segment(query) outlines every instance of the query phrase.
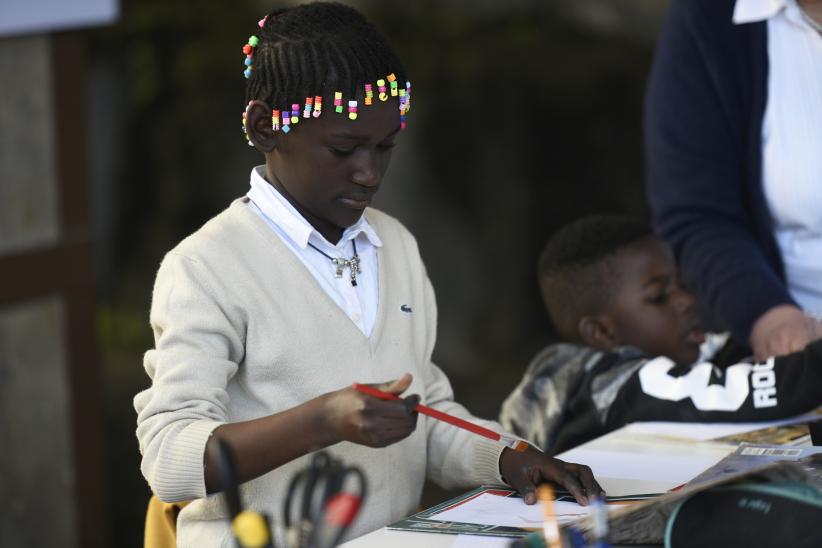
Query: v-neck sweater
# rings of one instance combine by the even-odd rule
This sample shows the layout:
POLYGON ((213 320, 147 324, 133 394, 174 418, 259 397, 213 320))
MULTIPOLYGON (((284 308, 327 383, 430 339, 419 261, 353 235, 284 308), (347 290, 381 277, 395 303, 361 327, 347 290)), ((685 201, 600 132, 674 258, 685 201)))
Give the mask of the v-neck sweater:
MULTIPOLYGON (((316 397, 354 383, 381 383, 411 372, 414 381, 406 393, 419 393, 425 405, 475 421, 501 433, 498 423, 476 419, 454 400, 448 377, 430 360, 436 337, 437 314, 434 293, 412 235, 394 218, 369 207, 365 214, 384 244, 379 250, 379 303, 376 324, 367 338, 323 290, 294 254, 247 206, 247 198, 240 198, 167 254, 156 276, 150 316, 156 347, 145 354, 144 365, 153 385, 135 397, 143 473, 157 497, 167 502, 193 500, 178 516, 178 546, 230 545, 230 532, 222 495, 206 497, 202 458, 211 431, 222 424, 251 420, 287 410, 316 397)), ((362 511, 345 538, 361 535, 410 514, 418 503, 426 475, 444 488, 501 482, 498 465, 501 445, 421 415, 416 430, 406 439, 379 450, 343 441, 326 449, 346 464, 360 466, 367 476, 369 491, 362 511)), ((241 486, 243 503, 280 521, 288 480, 310 462, 307 454, 241 486)))

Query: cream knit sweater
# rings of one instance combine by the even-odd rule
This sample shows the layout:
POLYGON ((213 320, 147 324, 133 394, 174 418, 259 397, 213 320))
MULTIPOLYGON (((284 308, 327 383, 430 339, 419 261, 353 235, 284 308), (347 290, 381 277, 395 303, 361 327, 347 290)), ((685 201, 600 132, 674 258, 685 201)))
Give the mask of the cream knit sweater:
MULTIPOLYGON (((241 198, 168 253, 161 264, 155 283, 150 318, 155 337, 155 348, 145 353, 144 365, 153 385, 135 397, 143 473, 155 494, 164 501, 196 500, 182 511, 178 520, 178 546, 229 546, 231 538, 222 495, 206 497, 203 469, 204 448, 212 431, 223 423, 243 421, 283 411, 322 394, 357 382, 376 383, 394 379, 409 371, 414 377, 407 394, 420 393, 423 403, 501 431, 499 424, 475 419, 452 399, 452 389, 444 373, 430 361, 435 341, 437 312, 433 291, 413 237, 398 221, 372 208, 364 213, 384 243, 379 252, 379 311, 372 335, 368 339, 324 292, 302 264, 241 198)), ((500 445, 421 415, 415 433, 399 443, 378 450, 342 441, 328 449, 343 462, 361 467, 368 477, 369 492, 360 516, 346 537, 351 538, 383 526, 415 511, 426 476, 445 487, 500 483, 498 465, 500 445)), ((244 505, 267 513, 280 526, 283 500, 289 479, 309 463, 309 454, 241 486, 244 505)))

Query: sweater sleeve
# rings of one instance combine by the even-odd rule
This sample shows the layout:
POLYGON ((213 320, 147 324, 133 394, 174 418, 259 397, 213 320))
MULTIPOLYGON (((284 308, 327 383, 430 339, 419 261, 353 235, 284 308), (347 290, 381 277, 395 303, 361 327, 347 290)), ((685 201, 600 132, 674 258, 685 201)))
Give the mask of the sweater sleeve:
POLYGON ((657 229, 672 246, 685 280, 707 303, 740 341, 748 341, 751 328, 758 317, 773 306, 793 302, 782 280, 757 237, 757 227, 768 226, 767 211, 758 211, 750 189, 759 184, 759 167, 751 157, 751 146, 759 147, 758 128, 748 134, 749 118, 762 121, 740 103, 739 86, 749 86, 749 67, 739 59, 729 67, 717 65, 719 57, 744 49, 732 40, 731 33, 754 32, 749 24, 746 29, 730 28, 732 2, 674 0, 658 43, 646 95, 644 116, 648 195, 657 229))
MULTIPOLYGON (((499 471, 499 458, 504 448, 501 444, 432 418, 421 416, 420 420, 426 420, 427 440, 428 478, 444 488, 472 486, 483 484, 504 484, 499 471)), ((430 361, 436 337, 437 312, 433 289, 426 275, 425 280, 425 304, 427 328, 426 356, 427 360, 423 370, 423 380, 425 388, 423 403, 438 410, 457 416, 498 432, 503 432, 502 427, 496 422, 479 419, 470 414, 464 407, 453 400, 453 393, 449 380, 439 367, 430 361)))
MULTIPOLYGON (((572 420, 568 413, 570 402, 574 396, 584 391, 587 378, 587 371, 602 360, 603 353, 592 348, 569 343, 562 343, 549 346, 536 355, 529 365, 519 384, 501 405, 500 421, 504 428, 528 440, 545 452, 556 453, 556 443, 560 435, 566 433, 572 420)), ((593 437, 594 432, 585 432, 593 437)))
POLYGON ((822 340, 817 340, 806 347, 803 351, 775 358, 759 364, 739 363, 720 369, 708 362, 686 367, 676 366, 667 358, 662 357, 623 363, 594 379, 592 386, 593 399, 607 397, 608 379, 618 377, 615 373, 619 371, 629 372, 612 402, 599 406, 606 410, 606 426, 610 430, 631 422, 648 420, 702 422, 751 422, 772 420, 789 417, 809 411, 822 404, 822 340))
POLYGON ((780 419, 807 412, 822 404, 822 339, 807 346, 804 351, 776 358, 760 364, 738 362, 720 368, 707 361, 690 366, 677 366, 666 357, 648 358, 635 349, 625 348, 618 352, 605 353, 565 344, 551 346, 535 358, 519 386, 505 402, 502 415, 503 424, 532 439, 545 451, 562 451, 632 422, 645 421, 708 422, 752 422, 780 419))
POLYGON ((227 308, 218 302, 208 284, 208 273, 201 263, 171 252, 163 261, 155 282, 150 318, 155 338, 155 348, 145 353, 144 366, 153 384, 134 398, 134 405, 138 414, 137 435, 142 456, 141 469, 153 492, 163 501, 172 502, 203 498, 206 494, 204 472, 204 453, 207 440, 215 428, 227 422, 228 395, 226 389, 229 379, 237 372, 237 362, 241 359, 243 345, 242 330, 228 318, 227 308))

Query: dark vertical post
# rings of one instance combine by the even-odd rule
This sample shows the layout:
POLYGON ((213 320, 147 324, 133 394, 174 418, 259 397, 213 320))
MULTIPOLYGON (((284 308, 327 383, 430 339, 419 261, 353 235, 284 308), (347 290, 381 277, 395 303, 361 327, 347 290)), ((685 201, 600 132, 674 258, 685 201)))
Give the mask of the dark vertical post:
POLYGON ((80 32, 54 33, 52 60, 59 198, 62 235, 61 247, 72 250, 65 257, 66 263, 60 267, 73 272, 62 289, 66 312, 67 370, 72 417, 71 422, 77 498, 78 546, 89 547, 109 546, 108 539, 104 483, 105 471, 102 437, 102 389, 95 347, 95 281, 93 269, 91 234, 90 198, 88 180, 85 116, 85 63, 84 40, 80 32))

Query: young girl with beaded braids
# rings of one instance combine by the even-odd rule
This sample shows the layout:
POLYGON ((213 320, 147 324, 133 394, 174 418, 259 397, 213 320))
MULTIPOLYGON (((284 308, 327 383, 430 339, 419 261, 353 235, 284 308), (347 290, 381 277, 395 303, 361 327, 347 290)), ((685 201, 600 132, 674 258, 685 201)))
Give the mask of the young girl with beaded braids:
POLYGON ((434 294, 413 237, 397 220, 368 206, 380 184, 411 105, 411 87, 401 63, 379 32, 352 8, 330 3, 314 3, 274 12, 259 22, 259 32, 245 45, 249 102, 242 120, 249 143, 264 155, 266 163, 251 170, 249 191, 167 254, 157 274, 150 317, 156 346, 145 354, 144 365, 153 385, 135 397, 143 473, 157 497, 167 502, 194 500, 181 511, 177 524, 179 546, 227 544, 230 534, 221 497, 205 497, 219 488, 213 448, 218 436, 233 448, 245 503, 279 521, 288 480, 311 460, 311 452, 324 448, 349 465, 360 466, 370 484, 364 506, 347 537, 360 535, 410 514, 418 504, 425 476, 446 487, 508 482, 533 504, 535 483, 548 479, 571 491, 580 503, 601 492, 588 467, 561 462, 531 448, 521 453, 456 427, 418 415, 412 408, 419 402, 501 432, 499 424, 475 418, 453 400, 448 378, 430 361, 437 327, 434 294), (352 389, 354 382, 369 383, 395 395, 413 394, 388 402, 352 389))

